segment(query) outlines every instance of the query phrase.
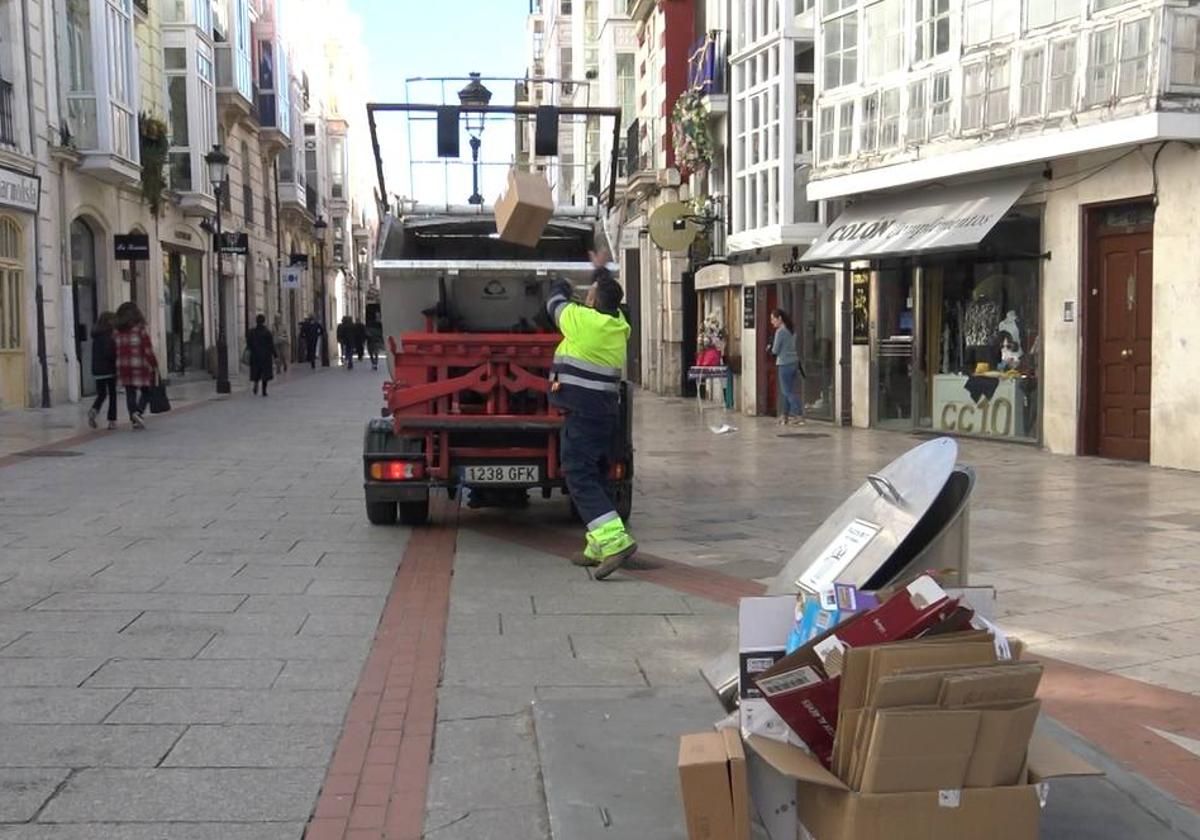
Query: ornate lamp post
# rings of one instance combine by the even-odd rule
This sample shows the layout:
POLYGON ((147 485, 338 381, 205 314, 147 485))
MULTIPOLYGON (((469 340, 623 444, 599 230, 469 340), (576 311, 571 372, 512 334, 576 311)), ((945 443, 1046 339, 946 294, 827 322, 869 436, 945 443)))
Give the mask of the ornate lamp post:
POLYGON ((317 237, 318 251, 318 268, 320 275, 320 301, 318 317, 323 333, 320 346, 321 362, 322 367, 329 367, 327 319, 327 303, 325 257, 325 238, 328 227, 326 222, 322 216, 318 216, 313 225, 314 233, 317 237))
MULTIPOLYGON (((482 205, 484 200, 480 192, 479 181, 479 155, 481 144, 480 136, 485 126, 485 116, 483 112, 475 110, 466 110, 465 115, 466 128, 470 136, 469 142, 472 150, 473 174, 473 192, 468 202, 473 205, 482 205)), ((489 105, 492 94, 481 82, 480 73, 469 73, 470 81, 458 94, 463 109, 485 108, 489 105)))
POLYGON ((217 369, 216 390, 217 394, 227 394, 231 392, 231 386, 229 381, 225 289, 223 270, 222 213, 222 194, 225 188, 225 181, 230 157, 219 145, 214 145, 212 150, 204 157, 216 198, 216 244, 218 316, 217 369))

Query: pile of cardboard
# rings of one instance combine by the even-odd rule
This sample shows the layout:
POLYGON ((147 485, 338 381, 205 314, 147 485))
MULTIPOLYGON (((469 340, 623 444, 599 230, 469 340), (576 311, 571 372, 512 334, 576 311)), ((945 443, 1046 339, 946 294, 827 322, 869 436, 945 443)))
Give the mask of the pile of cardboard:
MULTIPOLYGON (((946 592, 930 577, 922 577, 901 588, 861 601, 875 606, 842 612, 837 623, 789 654, 784 650, 790 624, 797 620, 794 597, 744 599, 738 620, 742 636, 741 701, 737 729, 748 745, 751 799, 771 840, 836 840, 989 838, 1019 840, 1037 837, 1044 780, 1054 777, 1097 774, 1093 768, 1034 732, 1040 708, 1036 695, 1043 671, 1040 663, 1021 660, 1021 643, 1006 639, 969 604, 980 601, 964 592, 946 592)), ((730 750, 721 751, 724 777, 737 784, 728 769, 730 750)), ((680 751, 685 807, 692 801, 680 751)), ((732 787, 722 801, 738 798, 732 787)), ((728 732, 713 743, 728 741, 728 732)), ((691 833, 690 837, 722 836, 691 833)))

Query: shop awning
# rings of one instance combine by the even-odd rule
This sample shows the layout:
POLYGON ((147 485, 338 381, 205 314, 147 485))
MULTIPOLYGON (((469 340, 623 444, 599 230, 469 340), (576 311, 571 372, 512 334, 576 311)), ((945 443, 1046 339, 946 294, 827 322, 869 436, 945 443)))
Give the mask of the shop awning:
POLYGON ((862 201, 846 209, 809 249, 800 261, 806 264, 840 262, 848 260, 873 259, 976 247, 1019 199, 1031 182, 1029 177, 942 187, 930 187, 922 190, 862 201))

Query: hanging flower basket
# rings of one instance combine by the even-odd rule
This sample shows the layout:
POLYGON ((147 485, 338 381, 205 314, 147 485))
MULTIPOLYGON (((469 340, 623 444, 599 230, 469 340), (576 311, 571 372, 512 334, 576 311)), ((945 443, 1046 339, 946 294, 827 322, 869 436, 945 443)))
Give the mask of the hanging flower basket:
POLYGON ((714 153, 713 144, 708 125, 708 115, 704 105, 703 97, 699 91, 689 91, 679 96, 673 109, 672 128, 676 157, 681 169, 687 172, 696 172, 708 169, 712 165, 714 153))
POLYGON ((139 140, 142 169, 142 197, 155 215, 159 214, 167 185, 165 171, 170 144, 168 127, 164 121, 156 117, 142 113, 139 117, 139 140))

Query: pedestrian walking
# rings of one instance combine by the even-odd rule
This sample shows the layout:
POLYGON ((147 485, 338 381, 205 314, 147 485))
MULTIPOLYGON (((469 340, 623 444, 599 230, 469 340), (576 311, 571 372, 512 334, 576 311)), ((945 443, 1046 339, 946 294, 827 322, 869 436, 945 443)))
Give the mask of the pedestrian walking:
POLYGON ((107 429, 116 429, 117 410, 117 354, 115 340, 113 334, 115 327, 115 314, 108 311, 101 313, 93 330, 92 362, 91 367, 97 390, 97 395, 88 413, 88 423, 91 428, 98 428, 97 417, 106 400, 108 404, 107 417, 107 429))
POLYGON ((144 317, 135 302, 128 301, 120 305, 117 311, 114 338, 116 353, 118 383, 125 389, 127 407, 133 429, 138 430, 146 428, 144 416, 149 399, 149 390, 158 378, 158 363, 144 317))
POLYGON ((354 347, 357 358, 360 362, 364 359, 365 350, 367 341, 367 334, 366 325, 360 320, 354 321, 354 347))
POLYGON ((383 327, 377 315, 373 315, 371 319, 366 326, 368 350, 372 366, 372 370, 377 370, 379 354, 383 350, 384 342, 383 327))
POLYGON ((324 340, 324 327, 311 315, 305 318, 300 327, 300 334, 306 357, 310 362, 312 368, 316 369, 317 357, 317 348, 320 341, 324 340))
POLYGON ((268 396, 268 384, 273 377, 274 361, 276 350, 274 337, 265 324, 266 316, 259 313, 256 317, 256 325, 248 332, 246 341, 249 355, 250 378, 253 384, 252 393, 258 394, 261 386, 261 393, 264 398, 268 396))
POLYGON ((778 376, 780 403, 782 410, 780 425, 805 425, 803 400, 797 391, 798 382, 802 382, 803 372, 799 359, 793 325, 789 315, 782 309, 776 308, 770 314, 770 322, 775 331, 769 350, 770 354, 774 357, 778 376))
POLYGON ((556 349, 552 368, 550 402, 564 413, 560 452, 570 497, 586 525, 586 544, 579 565, 595 566, 594 578, 604 580, 636 553, 637 547, 606 489, 606 465, 613 449, 620 409, 620 387, 631 327, 619 309, 624 291, 608 271, 608 252, 593 253, 593 280, 584 305, 572 302, 572 287, 565 279, 554 284, 546 309, 564 338, 556 349))
POLYGON ((335 337, 338 344, 343 362, 348 370, 353 369, 353 356, 355 337, 354 323, 351 317, 348 315, 343 317, 336 330, 335 337))
POLYGON ((275 372, 279 373, 288 370, 290 351, 290 340, 285 322, 281 315, 276 314, 273 323, 272 333, 274 338, 275 355, 274 356, 275 372))

